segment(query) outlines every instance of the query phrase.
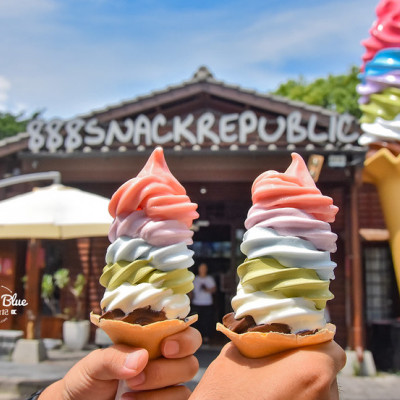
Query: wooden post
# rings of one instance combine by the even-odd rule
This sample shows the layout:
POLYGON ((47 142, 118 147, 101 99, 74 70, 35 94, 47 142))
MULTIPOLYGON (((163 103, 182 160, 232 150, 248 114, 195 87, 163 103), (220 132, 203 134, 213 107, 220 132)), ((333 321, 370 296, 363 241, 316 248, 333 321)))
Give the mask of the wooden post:
POLYGON ((37 322, 39 317, 41 301, 40 299, 41 291, 41 269, 42 265, 41 256, 41 240, 31 239, 28 243, 27 263, 26 264, 27 281, 26 292, 25 296, 28 303, 27 309, 26 311, 29 316, 26 323, 30 322, 29 330, 28 334, 31 336, 37 334, 37 322), (34 330, 32 325, 33 320, 34 330))
POLYGON ((364 333, 363 304, 363 298, 364 294, 363 287, 363 278, 360 240, 359 236, 358 199, 358 192, 362 181, 361 176, 361 170, 356 168, 353 176, 353 180, 350 191, 350 207, 351 229, 352 273, 353 316, 353 322, 352 326, 353 330, 352 338, 352 342, 358 358, 359 362, 363 362, 364 346, 364 333))

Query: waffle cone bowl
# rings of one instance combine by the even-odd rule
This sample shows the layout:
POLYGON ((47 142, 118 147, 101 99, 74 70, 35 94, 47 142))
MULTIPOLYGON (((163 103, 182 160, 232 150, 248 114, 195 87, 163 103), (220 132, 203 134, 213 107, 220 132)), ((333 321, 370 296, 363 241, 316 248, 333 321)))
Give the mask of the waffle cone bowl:
POLYGON ((148 351, 150 359, 155 359, 161 356, 161 343, 164 338, 184 330, 198 320, 198 316, 194 315, 182 320, 175 319, 171 320, 160 321, 146 325, 132 324, 117 320, 105 319, 101 319, 99 315, 91 313, 90 318, 92 323, 106 332, 114 344, 125 344, 133 347, 144 348, 148 351))
POLYGON ((371 183, 376 186, 379 196, 381 205, 383 212, 386 225, 389 232, 392 255, 398 286, 400 288, 400 195, 400 156, 395 156, 387 149, 383 148, 376 152, 371 157, 367 158, 364 164, 363 177, 363 182, 371 183))
POLYGON ((335 334, 336 328, 334 324, 327 324, 324 329, 319 330, 316 334, 306 335, 287 334, 275 332, 248 332, 239 334, 230 330, 220 323, 218 323, 216 329, 226 335, 234 344, 243 356, 250 358, 259 358, 275 354, 284 351, 307 346, 320 344, 332 340, 335 334))
POLYGON ((400 176, 400 156, 395 156, 391 151, 386 148, 381 148, 376 152, 366 159, 364 163, 363 178, 364 182, 371 183, 376 185, 380 184, 382 180, 386 181, 397 180, 400 176))

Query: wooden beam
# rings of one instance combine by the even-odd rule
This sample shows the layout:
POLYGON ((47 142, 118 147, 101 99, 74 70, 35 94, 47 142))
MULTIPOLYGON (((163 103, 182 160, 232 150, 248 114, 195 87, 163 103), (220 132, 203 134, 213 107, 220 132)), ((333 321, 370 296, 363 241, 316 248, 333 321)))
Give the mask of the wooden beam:
POLYGON ((28 247, 26 267, 27 281, 26 293, 25 295, 28 303, 26 311, 27 313, 27 322, 31 320, 31 327, 35 326, 35 329, 31 328, 34 332, 30 333, 36 335, 37 333, 37 322, 40 315, 41 297, 41 269, 43 266, 43 261, 41 245, 41 241, 39 240, 32 239, 28 241, 28 247))
POLYGON ((358 205, 358 193, 362 182, 360 169, 356 169, 354 173, 354 180, 350 190, 350 207, 351 229, 351 244, 352 284, 353 306, 353 322, 352 327, 353 345, 357 355, 359 362, 363 361, 364 346, 365 334, 364 330, 363 305, 363 298, 364 294, 363 283, 363 277, 361 255, 361 250, 359 232, 358 205))

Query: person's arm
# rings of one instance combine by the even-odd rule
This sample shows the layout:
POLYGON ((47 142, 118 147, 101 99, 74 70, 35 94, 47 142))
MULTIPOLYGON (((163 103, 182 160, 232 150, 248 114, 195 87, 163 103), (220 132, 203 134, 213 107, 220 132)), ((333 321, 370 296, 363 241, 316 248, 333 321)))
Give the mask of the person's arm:
MULTIPOLYGON (((170 336, 163 341, 161 347, 163 357, 148 362, 148 352, 143 349, 136 349, 123 345, 115 345, 108 348, 95 350, 74 365, 64 378, 54 383, 44 390, 38 400, 108 400, 114 398, 119 380, 124 379, 131 389, 139 391, 134 393, 135 400, 166 400, 170 399, 185 400, 189 398, 191 392, 184 386, 173 386, 191 380, 198 370, 198 361, 193 355, 201 345, 201 334, 191 326, 182 332, 170 336)), ((123 399, 129 399, 130 395, 126 394, 123 399)))
POLYGON ((272 356, 256 359, 250 359, 242 356, 232 343, 227 344, 222 350, 220 354, 209 367, 190 398, 190 400, 206 400, 210 399, 217 400, 242 400, 251 398, 261 400, 281 400, 285 399, 308 400, 339 400, 336 377, 338 372, 342 369, 345 363, 345 352, 334 342, 329 342, 320 345, 303 347, 295 350, 280 353, 272 356))

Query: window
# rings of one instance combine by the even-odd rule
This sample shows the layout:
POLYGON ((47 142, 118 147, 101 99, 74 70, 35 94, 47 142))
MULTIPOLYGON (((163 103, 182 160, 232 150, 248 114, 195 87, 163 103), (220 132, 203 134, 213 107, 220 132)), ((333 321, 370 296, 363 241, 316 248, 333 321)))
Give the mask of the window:
POLYGON ((364 248, 364 257, 366 288, 365 299, 366 297, 366 316, 367 322, 385 319, 393 317, 393 302, 392 297, 395 281, 390 248, 387 246, 382 246, 378 247, 370 247, 364 248))

